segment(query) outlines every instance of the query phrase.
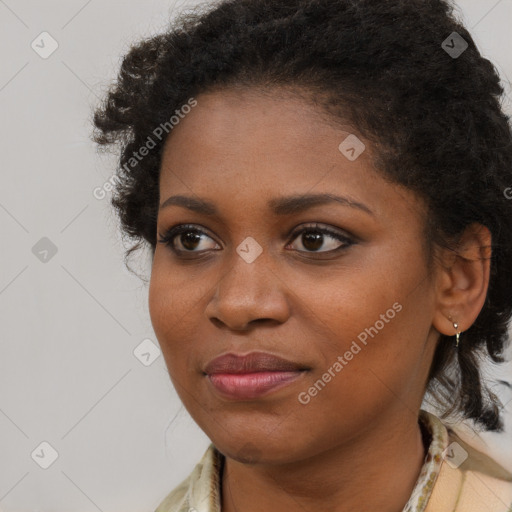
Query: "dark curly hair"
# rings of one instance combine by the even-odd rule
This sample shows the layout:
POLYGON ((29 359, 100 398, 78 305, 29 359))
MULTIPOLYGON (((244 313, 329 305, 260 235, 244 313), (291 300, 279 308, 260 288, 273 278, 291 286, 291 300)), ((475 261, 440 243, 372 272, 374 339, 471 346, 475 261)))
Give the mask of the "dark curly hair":
POLYGON ((459 349, 454 349, 453 337, 440 335, 425 391, 444 407, 443 418, 455 412, 488 430, 502 431, 501 403, 482 378, 480 363, 487 355, 496 363, 503 362, 504 345, 509 342, 507 330, 512 311, 512 201, 507 198, 512 182, 512 132, 500 102, 504 92, 495 66, 482 56, 448 0, 223 0, 186 9, 170 23, 168 31, 132 45, 123 59, 117 81, 112 84, 101 106, 94 111, 94 140, 100 148, 120 147, 120 154, 116 185, 111 201, 120 219, 123 235, 138 243, 125 252, 125 261, 131 252, 147 244, 155 255, 161 155, 165 139, 156 128, 164 125, 169 134, 169 119, 198 94, 231 87, 282 90, 307 95, 330 119, 347 121, 375 146, 375 166, 384 178, 415 191, 428 207, 424 240, 431 263, 435 246, 456 249, 458 238, 471 223, 482 223, 492 234, 491 278, 485 303, 475 323, 463 334, 459 349), (143 158, 133 156, 151 140, 151 148, 143 158), (457 40, 468 44, 460 55, 448 52, 459 47, 457 40))

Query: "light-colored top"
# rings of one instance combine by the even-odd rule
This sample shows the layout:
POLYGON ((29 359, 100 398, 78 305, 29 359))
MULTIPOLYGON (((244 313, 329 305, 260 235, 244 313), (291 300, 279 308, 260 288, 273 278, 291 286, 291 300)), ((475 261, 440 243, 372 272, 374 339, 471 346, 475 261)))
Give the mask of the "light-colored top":
MULTIPOLYGON (((402 512, 512 512, 512 475, 495 461, 485 454, 474 449, 457 436, 453 431, 445 426, 437 416, 420 409, 419 421, 429 446, 420 474, 410 497, 402 512)), ((165 497, 155 512, 221 512, 221 479, 225 458, 211 443, 200 461, 186 479, 165 497)))

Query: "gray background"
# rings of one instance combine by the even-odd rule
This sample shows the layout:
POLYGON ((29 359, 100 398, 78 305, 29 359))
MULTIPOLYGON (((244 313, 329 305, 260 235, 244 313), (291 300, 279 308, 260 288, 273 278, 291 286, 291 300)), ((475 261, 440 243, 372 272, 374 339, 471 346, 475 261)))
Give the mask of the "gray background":
MULTIPOLYGON (((115 170, 115 156, 98 156, 90 138, 90 113, 117 72, 120 59, 131 42, 165 29, 168 16, 194 2, 158 0, 140 2, 85 0, 62 1, 0 0, 0 138, 1 142, 0 205, 1 248, 0 263, 0 511, 151 511, 191 470, 210 443, 183 408, 171 384, 162 356, 158 356, 147 306, 147 286, 124 269, 122 244, 109 203, 110 194, 98 201, 92 191, 104 185, 115 170), (45 60, 30 46, 34 40, 45 52, 52 47, 50 38, 39 35, 46 30, 58 44, 57 50, 45 60), (40 443, 49 443, 59 456, 46 470, 40 466, 51 462, 52 449, 40 443)), ((493 61, 501 73, 508 95, 504 105, 509 114, 512 67, 510 21, 512 17, 512 0, 460 0, 460 10, 482 53, 493 61)), ((503 386, 498 389, 507 405, 507 435, 477 435, 469 428, 457 427, 469 442, 488 452, 512 471, 512 392, 503 386)), ((149 276, 149 259, 141 253, 137 270, 149 276)), ((494 374, 510 380, 511 364, 494 374)))

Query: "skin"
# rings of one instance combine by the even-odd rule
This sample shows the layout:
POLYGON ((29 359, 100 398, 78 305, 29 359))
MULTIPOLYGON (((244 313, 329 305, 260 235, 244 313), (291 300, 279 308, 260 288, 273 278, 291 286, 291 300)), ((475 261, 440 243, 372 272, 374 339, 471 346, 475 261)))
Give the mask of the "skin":
POLYGON ((470 226, 462 238, 459 253, 439 249, 432 271, 428 270, 423 231, 427 213, 423 203, 413 192, 385 180, 372 167, 372 146, 359 134, 367 149, 353 162, 343 156, 337 146, 356 128, 329 123, 318 107, 299 96, 262 94, 257 90, 223 90, 198 95, 198 105, 172 130, 163 152, 160 185, 160 204, 174 194, 209 200, 217 206, 219 215, 204 215, 173 204, 158 211, 157 230, 160 239, 171 226, 188 223, 206 231, 197 243, 184 246, 183 237, 175 237, 175 247, 188 252, 181 258, 163 243, 156 244, 149 293, 150 318, 175 388, 191 416, 226 458, 222 487, 222 512, 330 510, 336 512, 359 510, 400 512, 410 496, 426 455, 418 423, 418 414, 439 333, 455 335, 451 316, 462 332, 472 325, 483 305, 488 285, 490 233, 481 226, 470 226), (226 352, 247 353, 255 350, 268 352, 303 364, 311 369, 289 385, 258 399, 238 401, 220 398, 202 371, 211 359, 226 352), (350 347, 359 334, 377 322, 396 302, 403 306, 331 380, 307 404, 299 403, 298 394, 308 390, 350 347), (325 192, 348 197, 366 206, 373 213, 335 202, 282 216, 273 213, 266 202, 280 196, 325 192), (353 238, 352 246, 325 235, 319 248, 291 232, 314 222, 353 238), (250 235, 264 250, 252 264, 240 257, 235 249, 250 235))

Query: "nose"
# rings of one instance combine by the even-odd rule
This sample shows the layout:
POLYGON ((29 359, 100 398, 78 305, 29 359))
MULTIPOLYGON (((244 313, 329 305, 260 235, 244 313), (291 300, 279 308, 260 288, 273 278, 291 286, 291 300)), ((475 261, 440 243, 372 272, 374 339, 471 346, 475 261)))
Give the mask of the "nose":
POLYGON ((275 269, 270 263, 270 256, 264 252, 255 261, 248 263, 235 252, 231 261, 227 262, 229 266, 222 275, 214 289, 214 293, 205 310, 207 317, 218 326, 224 326, 230 329, 243 331, 251 328, 251 324, 270 323, 280 324, 286 322, 290 314, 288 285, 278 276, 275 269))

